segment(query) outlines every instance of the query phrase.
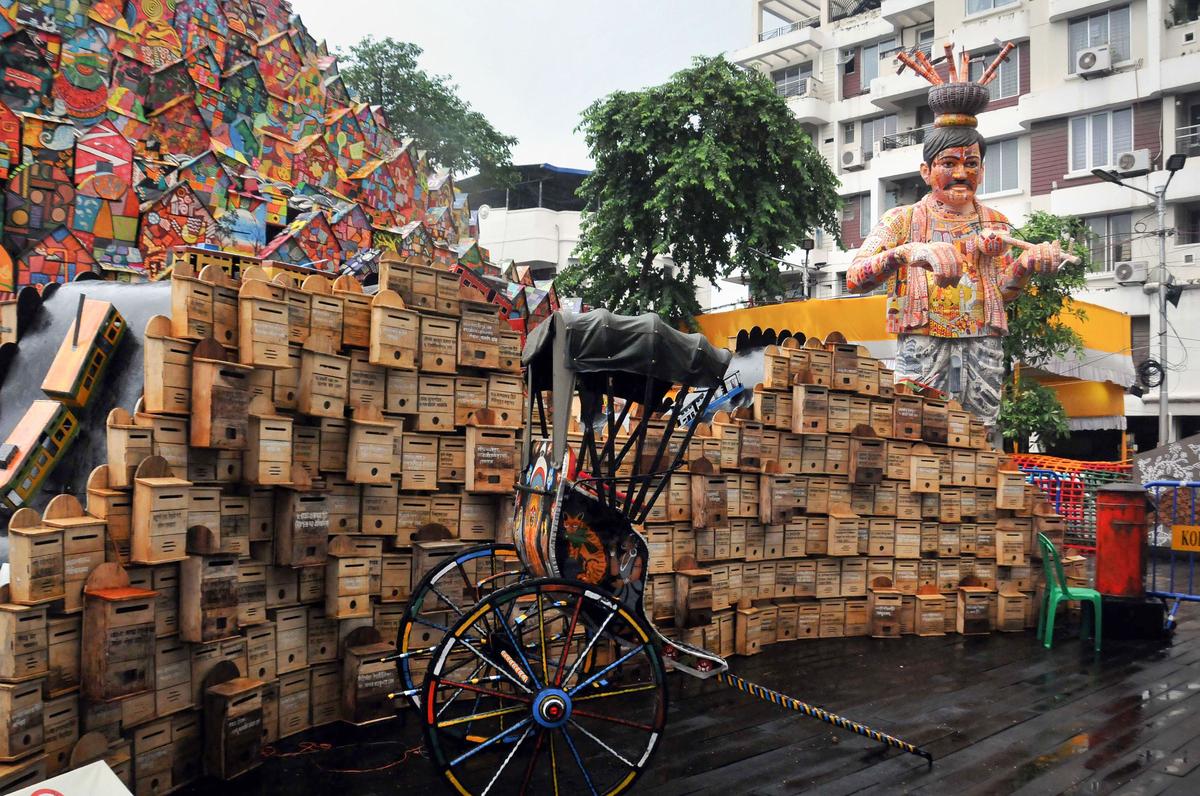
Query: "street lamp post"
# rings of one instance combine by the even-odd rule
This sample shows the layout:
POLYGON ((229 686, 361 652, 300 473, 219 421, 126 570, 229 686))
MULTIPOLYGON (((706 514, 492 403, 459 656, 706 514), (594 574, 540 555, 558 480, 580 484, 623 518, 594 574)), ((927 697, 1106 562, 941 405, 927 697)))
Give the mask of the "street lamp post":
POLYGON ((1166 264, 1166 192, 1175 175, 1184 165, 1188 156, 1176 153, 1167 158, 1166 166, 1169 176, 1165 183, 1152 193, 1123 182, 1115 171, 1099 168, 1091 170, 1093 175, 1105 181, 1126 187, 1151 197, 1155 202, 1159 248, 1158 286, 1157 291, 1159 323, 1159 363, 1161 367, 1161 380, 1159 386, 1159 406, 1158 445, 1163 446, 1170 442, 1171 428, 1168 404, 1168 374, 1167 370, 1168 346, 1167 328, 1168 274, 1166 264))

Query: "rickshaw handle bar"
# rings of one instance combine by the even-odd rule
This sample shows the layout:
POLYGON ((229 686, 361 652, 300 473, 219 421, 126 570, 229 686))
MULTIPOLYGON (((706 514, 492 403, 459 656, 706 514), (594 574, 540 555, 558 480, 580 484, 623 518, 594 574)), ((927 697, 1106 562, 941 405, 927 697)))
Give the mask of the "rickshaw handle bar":
POLYGON ((932 766, 933 758, 931 753, 912 744, 791 697, 781 693, 747 681, 726 671, 716 674, 716 680, 765 701, 800 712, 808 716, 923 758, 932 766))

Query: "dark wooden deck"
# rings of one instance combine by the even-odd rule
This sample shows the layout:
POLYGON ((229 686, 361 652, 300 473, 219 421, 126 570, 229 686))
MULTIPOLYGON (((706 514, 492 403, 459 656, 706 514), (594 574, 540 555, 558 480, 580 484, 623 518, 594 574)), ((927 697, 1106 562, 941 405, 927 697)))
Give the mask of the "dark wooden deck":
MULTIPOLYGON (((978 637, 825 640, 774 645, 753 659, 735 658, 733 672, 924 746, 938 758, 931 770, 924 762, 720 686, 673 677, 667 738, 634 792, 660 794, 898 793, 1049 793, 1200 794, 1200 608, 1185 606, 1171 642, 1108 641, 1098 657, 1068 629, 1048 652, 1029 633, 978 637)), ((260 769, 233 783, 204 782, 187 790, 188 794, 375 794, 443 792, 428 763, 415 755, 402 764, 374 773, 340 773, 332 769, 368 769, 389 764, 420 742, 420 729, 411 711, 400 721, 363 729, 333 726, 284 740, 276 751, 291 754, 308 742, 329 743, 335 748, 268 760, 260 769)))

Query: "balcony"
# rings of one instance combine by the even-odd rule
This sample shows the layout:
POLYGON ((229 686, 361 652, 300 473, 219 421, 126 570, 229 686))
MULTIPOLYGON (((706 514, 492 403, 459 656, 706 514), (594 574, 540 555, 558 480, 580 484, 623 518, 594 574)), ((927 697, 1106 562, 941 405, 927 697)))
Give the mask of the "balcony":
POLYGON ((958 49, 965 49, 969 52, 975 52, 993 47, 998 32, 1002 32, 1004 41, 1018 42, 1030 38, 1030 27, 1029 14, 1021 4, 1009 4, 983 14, 965 18, 956 28, 949 31, 946 38, 953 41, 958 49))
POLYGON ((773 30, 764 32, 757 43, 735 52, 733 59, 738 64, 749 67, 759 67, 772 70, 803 61, 816 60, 822 49, 829 47, 829 38, 820 28, 800 22, 796 22, 773 30))
POLYGON ((1176 128, 1175 135, 1176 141, 1175 152, 1192 157, 1200 155, 1200 125, 1192 125, 1190 126, 1183 126, 1176 128))
POLYGON ((885 136, 879 141, 878 148, 872 159, 871 172, 879 179, 889 179, 894 180, 911 177, 919 172, 922 161, 922 147, 925 135, 929 128, 918 128, 913 130, 885 136))
POLYGON ((934 21, 934 0, 883 0, 881 6, 881 15, 898 29, 927 23, 934 21))
MULTIPOLYGON (((900 64, 894 57, 904 48, 898 48, 880 53, 879 76, 870 81, 870 99, 873 104, 882 109, 892 111, 898 110, 915 98, 924 101, 929 85, 925 79, 917 75, 910 69, 905 69, 903 73, 895 74, 900 64)), ((931 54, 928 44, 909 51, 922 50, 928 58, 931 54)))
POLYGON ((758 41, 762 42, 777 38, 802 29, 808 27, 819 27, 820 23, 819 15, 806 18, 790 24, 761 32, 758 37, 758 41))
POLYGON ((829 21, 835 21, 881 8, 881 0, 829 0, 829 21))
POLYGON ((788 105, 795 116, 801 123, 814 125, 827 124, 830 120, 830 104, 824 97, 824 89, 822 81, 810 76, 787 80, 776 84, 776 92, 787 100, 788 105))
POLYGON ((911 130, 886 136, 881 139, 880 146, 881 151, 885 151, 923 144, 927 133, 933 130, 933 125, 928 125, 911 130))

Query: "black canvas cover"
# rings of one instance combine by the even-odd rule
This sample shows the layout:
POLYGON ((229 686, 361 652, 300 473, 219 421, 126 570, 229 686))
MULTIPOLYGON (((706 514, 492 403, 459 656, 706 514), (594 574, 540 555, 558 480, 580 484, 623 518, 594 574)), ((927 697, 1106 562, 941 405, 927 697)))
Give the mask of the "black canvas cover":
POLYGON ((615 396, 639 402, 643 399, 646 379, 651 378, 662 387, 651 391, 655 401, 674 384, 710 389, 721 384, 732 354, 728 350, 716 348, 701 335, 679 332, 653 313, 621 317, 601 308, 583 313, 559 311, 537 327, 529 336, 523 352, 522 363, 532 367, 536 389, 551 389, 552 371, 560 367, 581 374, 613 375, 615 396), (561 350, 563 360, 555 362, 555 349, 561 350), (556 338, 561 338, 562 349, 555 345, 556 338))

